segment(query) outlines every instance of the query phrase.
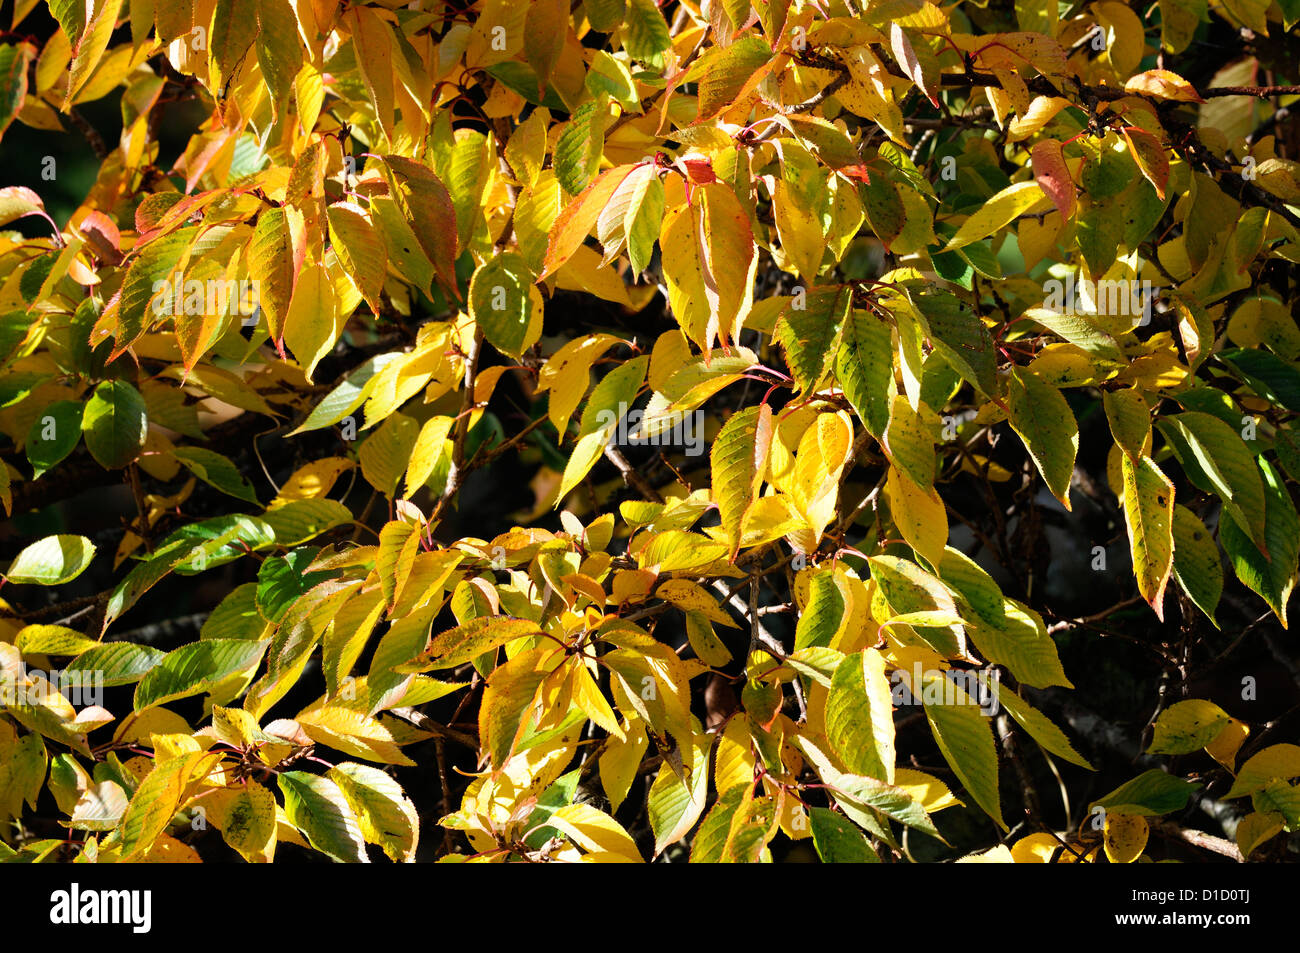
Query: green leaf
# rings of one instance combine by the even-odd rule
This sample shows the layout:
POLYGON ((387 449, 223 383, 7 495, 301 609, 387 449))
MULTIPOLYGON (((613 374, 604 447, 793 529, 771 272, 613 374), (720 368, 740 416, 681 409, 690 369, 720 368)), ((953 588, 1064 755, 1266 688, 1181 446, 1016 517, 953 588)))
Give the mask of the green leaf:
POLYGON ((396 862, 413 862, 419 835, 419 822, 415 807, 394 779, 378 768, 346 761, 328 770, 326 777, 336 783, 357 820, 361 834, 367 842, 379 845, 390 859, 396 862))
POLYGON ((1147 442, 1151 432, 1150 408, 1143 394, 1134 387, 1118 391, 1107 391, 1103 393, 1104 409, 1114 437, 1118 446, 1133 459, 1140 457, 1148 448, 1147 442))
MULTIPOLYGON (((998 684, 996 692, 997 703, 1045 750, 1069 762, 1089 770, 1094 770, 1089 762, 1076 751, 1063 731, 1048 718, 1014 692, 998 684)), ((990 680, 980 676, 987 686, 990 680)))
POLYGON ((643 356, 625 362, 605 375, 592 391, 582 414, 579 427, 579 440, 571 454, 565 468, 556 502, 557 506, 587 475, 603 454, 605 448, 612 440, 619 422, 626 415, 643 383, 649 364, 649 357, 643 356))
POLYGON ((938 576, 944 583, 961 596, 980 618, 994 626, 1001 625, 1006 617, 1005 601, 1001 589, 991 576, 972 559, 957 549, 946 547, 938 569, 938 576))
POLYGON ((89 565, 96 551, 95 545, 84 536, 62 534, 46 537, 24 548, 12 562, 4 577, 9 583, 42 585, 47 586, 65 584, 80 575, 89 565))
POLYGON ((287 820, 305 834, 313 847, 338 862, 353 863, 368 863, 363 837, 358 820, 339 785, 332 778, 295 771, 283 771, 277 775, 277 783, 284 797, 284 809, 287 820))
POLYGON ((236 465, 228 458, 216 452, 200 447, 179 447, 173 451, 176 459, 199 479, 229 496, 255 504, 259 503, 255 490, 236 465))
MULTIPOLYGON (((467 177, 456 182, 457 194, 454 198, 452 192, 432 170, 417 161, 397 155, 384 156, 384 164, 389 173, 391 194, 428 260, 433 266, 443 287, 454 297, 459 298, 455 269, 458 250, 464 243, 459 241, 461 208, 468 212, 471 201, 477 214, 478 197, 474 187, 483 170, 470 162, 465 163, 467 177)), ((464 158, 471 159, 482 142, 481 138, 467 140, 456 148, 465 150, 464 158)))
POLYGON ((870 227, 887 249, 905 230, 908 223, 907 210, 898 186, 891 177, 874 170, 870 175, 871 181, 860 186, 863 210, 870 227))
POLYGON ((744 784, 730 786, 718 799, 705 816, 692 842, 689 863, 722 863, 724 851, 733 820, 748 792, 744 784))
POLYGON ((934 436, 924 417, 914 409, 905 396, 894 394, 891 399, 889 420, 881 444, 891 462, 923 491, 928 492, 933 488, 936 462, 934 436))
POLYGON ((811 576, 808 600, 798 620, 796 627, 795 647, 796 651, 812 647, 828 647, 841 624, 847 607, 844 597, 836 583, 834 572, 827 570, 818 570, 811 576))
MULTIPOLYGON (((696 735, 692 743, 694 768, 686 779, 667 762, 663 763, 650 787, 647 798, 647 811, 655 842, 654 851, 655 857, 687 834, 703 813, 708 793, 707 771, 708 755, 712 740, 711 735, 696 735)), ((719 861, 726 861, 725 851, 737 812, 733 809, 728 818, 727 830, 717 847, 719 861)), ((743 795, 743 785, 735 789, 743 795)))
POLYGON ((35 47, 29 43, 0 45, 0 136, 2 136, 14 118, 23 107, 28 89, 27 75, 29 65, 36 55, 35 47))
POLYGON ((1192 793, 1202 787, 1201 783, 1190 782, 1169 774, 1159 769, 1151 769, 1122 785, 1089 806, 1089 813, 1096 807, 1102 807, 1108 812, 1145 816, 1159 816, 1183 809, 1192 793))
POLYGON ((120 849, 122 860, 130 861, 147 852, 156 840, 164 831, 181 805, 181 800, 195 770, 203 761, 215 758, 203 752, 193 752, 157 762, 136 789, 122 819, 120 849))
POLYGON ((135 387, 124 381, 117 380, 100 383, 86 405, 81 425, 87 448, 93 457, 106 469, 120 469, 137 458, 145 443, 147 432, 147 409, 143 398, 135 387))
POLYGON ((1054 686, 1073 687, 1065 674, 1056 645, 1039 615, 1020 603, 1009 599, 1004 601, 1004 614, 1001 620, 993 623, 982 617, 967 619, 966 632, 981 654, 990 662, 1006 666, 1019 682, 1037 688, 1054 686))
POLYGON ((1068 403, 1059 390, 1030 370, 1013 367, 1008 383, 1007 405, 1009 422, 1032 456, 1049 489, 1062 503, 1066 509, 1070 509, 1069 491, 1079 439, 1078 425, 1068 403))
POLYGON ((302 64, 303 48, 300 43, 297 28, 297 19, 292 6, 285 0, 257 0, 256 9, 258 32, 256 43, 257 60, 267 84, 281 108, 292 93, 294 79, 302 64))
POLYGON ((849 313, 852 300, 852 290, 848 285, 816 286, 803 297, 797 294, 777 321, 775 335, 783 350, 788 368, 803 392, 812 393, 834 355, 834 340, 849 313))
POLYGON ((623 21, 626 5, 624 0, 584 0, 583 5, 592 29, 602 33, 609 33, 623 21))
POLYGON ((766 404, 740 409, 729 418, 717 435, 710 454, 712 488, 719 510, 722 527, 732 542, 731 551, 733 558, 739 549, 744 518, 757 497, 762 483, 772 436, 772 417, 770 407, 766 404))
POLYGON ((1188 477, 1200 489, 1217 494, 1240 525, 1248 529, 1250 536, 1262 549, 1265 543, 1265 502, 1263 486, 1254 457, 1236 430, 1216 417, 1201 412, 1187 412, 1162 418, 1157 425, 1174 450, 1188 477))
POLYGON ((508 356, 518 358, 541 337, 543 325, 543 302, 541 294, 533 282, 533 277, 522 257, 512 252, 504 252, 488 261, 475 271, 469 289, 470 314, 489 342, 508 356))
POLYGON ((114 642, 99 645, 80 654, 64 668, 68 672, 92 673, 97 677, 102 677, 104 687, 112 687, 134 683, 155 666, 165 657, 166 653, 153 647, 123 642, 114 642))
POLYGON ((170 652, 144 675, 135 691, 134 710, 139 711, 178 699, 209 691, 227 676, 253 669, 260 661, 269 643, 265 641, 233 640, 208 640, 186 645, 170 652))
POLYGON ((1173 573, 1176 580, 1196 606, 1218 627, 1215 613, 1223 590, 1224 576, 1219 549, 1207 528, 1190 510, 1181 505, 1175 505, 1173 525, 1174 553, 1173 573))
POLYGON ((256 595, 256 605, 263 618, 272 623, 279 622, 289 608, 297 599, 319 583, 331 578, 332 574, 328 572, 305 572, 319 551, 315 548, 303 548, 288 553, 282 557, 272 557, 264 560, 259 568, 256 595))
POLYGON ((239 69, 253 50, 258 33, 257 8, 260 4, 252 0, 217 0, 211 24, 211 35, 209 39, 209 80, 214 90, 220 90, 224 96, 239 69))
POLYGON ((823 863, 880 863, 880 858, 872 848, 863 833, 845 817, 827 808, 814 807, 809 810, 809 820, 814 846, 823 863))
POLYGON ((893 783, 895 759, 893 710, 890 683, 885 673, 883 656, 872 648, 847 656, 835 670, 825 705, 826 736, 831 748, 851 774, 876 778, 893 783))
POLYGON ((882 436, 889 419, 890 398, 893 388, 893 358, 892 327, 867 309, 852 309, 844 321, 840 342, 835 354, 835 374, 848 400, 868 431, 879 440, 882 436))
POLYGON ((1298 560, 1300 556, 1300 522, 1289 492, 1281 478, 1267 460, 1259 457, 1258 464, 1263 477, 1265 500, 1266 547, 1270 558, 1266 559, 1228 510, 1219 524, 1220 540, 1239 579, 1264 599, 1284 626, 1288 625, 1287 604, 1295 585, 1298 560))
POLYGON ((1062 312, 1049 308, 1032 308, 1024 312, 1023 318, 1030 320, 1066 341, 1103 360, 1118 362, 1123 361, 1123 353, 1117 341, 1107 332, 1096 325, 1097 316, 1082 313, 1062 312))
POLYGON ((604 131, 608 114, 609 97, 603 94, 577 107, 556 142, 553 155, 553 163, 557 179, 566 193, 575 197, 588 185, 598 169, 604 146, 604 131))
POLYGON ((398 484, 409 463, 421 427, 413 417, 400 413, 395 413, 384 419, 381 425, 364 441, 358 452, 362 472, 368 482, 387 497, 395 497, 398 484))
POLYGON ((1152 739, 1147 750, 1148 754, 1182 755, 1193 753, 1210 744, 1230 722, 1230 716, 1219 706, 1203 699, 1188 699, 1174 704, 1160 713, 1155 722, 1152 739))
POLYGON ((1217 357, 1236 372, 1260 397, 1294 411, 1300 411, 1300 370, 1270 352, 1258 349, 1227 349, 1217 353, 1217 357))
MULTIPOLYGON (((188 253, 198 234, 198 226, 188 226, 151 240, 133 250, 133 256, 119 294, 108 303, 100 324, 107 324, 106 319, 115 317, 113 358, 122 353, 133 344, 155 320, 176 310, 178 303, 172 300, 175 289, 171 281, 183 255, 188 253), (168 282, 159 288, 158 282, 168 282)), ((97 325, 97 330, 90 343, 94 346, 100 345, 108 337, 109 327, 97 325)), ((110 386, 106 381, 100 388, 110 386)))
POLYGON ((701 74, 699 82, 697 122, 710 121, 751 87, 755 74, 772 59, 772 49, 766 41, 758 36, 749 33, 726 47, 714 46, 700 64, 701 74))
POLYGON ((926 321, 929 340, 954 370, 981 392, 988 395, 996 394, 996 355, 992 338, 979 316, 956 295, 945 291, 926 293, 911 291, 909 298, 926 321))
POLYGON ((630 57, 655 70, 661 69, 663 65, 663 54, 671 47, 671 36, 666 22, 655 0, 627 0, 625 17, 622 29, 622 40, 624 48, 630 57))
POLYGON ((920 696, 933 734, 943 756, 977 804, 1004 830, 1008 828, 1002 817, 998 785, 998 757, 991 727, 977 704, 963 689, 940 672, 930 672, 923 675, 920 691, 912 687, 913 694, 920 696))
POLYGON ((74 450, 81 438, 81 426, 85 404, 78 401, 59 401, 49 405, 33 422, 27 436, 26 454, 34 469, 33 479, 37 479, 64 459, 74 450))

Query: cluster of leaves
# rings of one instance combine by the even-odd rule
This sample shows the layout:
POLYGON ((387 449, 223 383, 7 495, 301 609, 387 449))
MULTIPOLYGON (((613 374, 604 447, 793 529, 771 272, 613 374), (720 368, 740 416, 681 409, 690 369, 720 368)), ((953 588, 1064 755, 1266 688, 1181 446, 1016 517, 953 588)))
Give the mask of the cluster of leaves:
MULTIPOLYGON (((57 26, 41 39, 21 32, 35 2, 19 0, 0 48, 0 128, 85 126, 78 105, 118 95, 122 127, 81 207, 60 227, 31 188, 0 189, 0 295, 0 496, 8 510, 32 511, 94 484, 125 483, 139 508, 111 556, 78 532, 44 537, 13 559, 0 641, 0 817, 18 859, 198 860, 193 834, 210 826, 244 859, 266 862, 285 841, 343 861, 415 859, 424 815, 443 827, 441 859, 629 861, 688 852, 692 861, 761 861, 803 839, 827 862, 910 858, 908 831, 945 843, 933 815, 968 804, 993 820, 1001 843, 976 860, 1139 859, 1153 818, 1181 810, 1200 784, 1155 767, 1100 799, 1105 834, 1030 832, 1004 811, 1007 735, 1023 733, 1049 757, 1091 768, 1032 692, 1072 686, 1031 585, 1014 575, 1004 527, 990 540, 958 492, 1012 481, 1017 460, 993 453, 1000 427, 1023 443, 1030 497, 1040 481, 1065 511, 1079 498, 1079 415, 1101 407, 1112 434, 1105 479, 1124 516, 1137 592, 1160 619, 1175 603, 1182 626, 1214 625, 1228 567, 1286 624, 1300 541, 1290 481, 1300 476, 1300 334, 1290 313, 1290 264, 1300 261, 1300 169, 1269 132, 1297 88, 1240 86, 1272 68, 1253 53, 1205 86, 1168 69, 1212 29, 1295 43, 1296 0, 1018 1, 1013 10, 927 0, 480 0, 440 3, 243 0, 50 2, 57 26), (118 620, 161 582, 246 566, 194 639, 167 652, 124 634, 118 620), (472 481, 516 457, 535 464, 536 505, 519 523, 458 537, 472 481), (710 440, 707 467, 668 449, 633 463, 618 446, 627 410, 645 400, 638 432, 652 439, 702 419, 710 440), (60 619, 22 586, 63 586, 102 561, 117 578, 60 619), (169 168, 160 167, 159 125, 182 100, 201 104, 204 118, 169 168), (127 711, 71 703, 68 675, 135 691, 127 711), (932 768, 899 752, 909 703, 929 727, 932 768), (26 821, 44 796, 78 837, 34 835, 26 821), (1145 282, 1162 289, 1149 321, 1110 291, 1145 282), (263 483, 258 430, 298 460, 263 483), (436 771, 442 801, 418 805, 396 780, 436 771), (248 282, 260 305, 250 318, 232 290, 248 282), (1049 281, 1082 291, 1054 304, 1049 281), (1001 728, 974 696, 997 699, 1001 728), (503 424, 524 400, 524 425, 503 424)), ((1300 823, 1300 746, 1273 743, 1238 761, 1251 727, 1205 699, 1187 699, 1160 712, 1148 753, 1173 757, 1207 750, 1252 809, 1237 827, 1241 854, 1300 823)))

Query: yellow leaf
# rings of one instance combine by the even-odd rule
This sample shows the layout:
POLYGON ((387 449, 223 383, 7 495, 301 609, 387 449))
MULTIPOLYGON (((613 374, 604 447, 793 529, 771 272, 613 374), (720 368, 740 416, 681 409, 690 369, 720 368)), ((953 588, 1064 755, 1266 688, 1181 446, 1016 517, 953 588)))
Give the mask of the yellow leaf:
POLYGON ((587 804, 579 803, 560 807, 547 818, 546 825, 556 828, 570 838, 586 852, 608 853, 633 862, 641 862, 642 858, 633 839, 620 824, 608 815, 587 804))
POLYGON ((1161 69, 1153 69, 1135 75, 1126 81, 1124 89, 1128 92, 1149 95, 1158 98, 1179 101, 1201 103, 1205 102, 1191 84, 1176 73, 1161 69))
POLYGON ((674 579, 664 582, 654 594, 659 598, 664 600, 685 611, 698 611, 711 621, 730 628, 740 627, 727 612, 698 584, 686 579, 674 579))
POLYGON ((1046 198, 1042 188, 1036 181, 1015 183, 990 198, 962 224, 947 246, 946 251, 961 247, 988 237, 1046 198))
POLYGON ((893 520, 904 540, 933 566, 940 565, 948 536, 948 521, 944 504, 934 488, 927 490, 916 485, 910 478, 892 465, 888 472, 885 490, 893 520))
POLYGON ((1236 719, 1230 717, 1227 725, 1222 729, 1214 740, 1205 746, 1205 750, 1219 763, 1230 771, 1235 770, 1236 755, 1250 732, 1248 726, 1236 719))
POLYGON ((450 416, 438 415, 425 420, 416 438, 406 470, 405 496, 408 500, 422 487, 432 474, 436 465, 446 446, 447 440, 455 420, 450 416))
POLYGON ((284 340, 302 367, 307 380, 311 382, 313 372, 318 362, 332 350, 343 329, 344 321, 338 311, 333 284, 323 265, 315 262, 300 273, 285 320, 284 340))
POLYGON ((323 498, 329 493, 340 475, 355 466, 354 462, 342 457, 326 457, 307 463, 294 472, 282 485, 276 498, 266 508, 270 510, 294 501, 323 498))
POLYGON ((1111 863, 1132 863, 1140 857, 1150 835, 1147 820, 1143 816, 1106 812, 1104 829, 1104 850, 1111 863))
POLYGON ((1121 454, 1123 477, 1123 506, 1129 533, 1134 570, 1140 594, 1152 607, 1159 618, 1163 621, 1163 597, 1173 564, 1173 534, 1174 488, 1172 483, 1148 456, 1143 456, 1136 462, 1125 454, 1121 454))
POLYGON ((603 788, 610 801, 611 810, 617 811, 625 798, 637 774, 643 756, 648 746, 648 737, 642 724, 638 721, 632 723, 624 730, 623 737, 613 736, 606 743, 599 757, 599 771, 603 788))

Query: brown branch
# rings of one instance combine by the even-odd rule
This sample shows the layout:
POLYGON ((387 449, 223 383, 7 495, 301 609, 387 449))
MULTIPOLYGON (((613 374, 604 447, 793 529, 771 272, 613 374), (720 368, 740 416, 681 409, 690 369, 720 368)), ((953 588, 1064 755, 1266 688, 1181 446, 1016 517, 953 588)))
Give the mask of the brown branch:
POLYGON ((111 151, 99 133, 77 108, 73 105, 67 112, 67 121, 82 134, 100 162, 107 159, 111 151))
POLYGON ((625 484, 635 489, 650 501, 661 504, 665 502, 663 497, 630 463, 618 448, 611 444, 607 444, 604 451, 604 456, 620 470, 625 484))
POLYGON ((1281 85, 1277 86, 1235 86, 1213 87, 1202 92, 1202 98, 1243 95, 1263 98, 1274 95, 1300 95, 1300 85, 1281 85))
POLYGON ((1183 828, 1172 822, 1157 818, 1152 818, 1149 823, 1152 831, 1165 838, 1184 842, 1229 858, 1238 862, 1245 862, 1237 845, 1230 841, 1198 830, 1183 828))
POLYGON ((439 738, 453 741, 474 751, 478 750, 479 744, 477 739, 471 735, 443 725, 435 721, 412 707, 404 706, 391 709, 390 713, 408 722, 421 730, 427 731, 439 738))

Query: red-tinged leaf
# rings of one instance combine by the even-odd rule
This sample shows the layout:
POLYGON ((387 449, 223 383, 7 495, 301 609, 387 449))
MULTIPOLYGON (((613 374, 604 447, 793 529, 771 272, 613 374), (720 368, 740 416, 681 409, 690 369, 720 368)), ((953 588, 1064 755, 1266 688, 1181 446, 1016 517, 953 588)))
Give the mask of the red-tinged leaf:
POLYGON ((841 174, 850 179, 866 185, 870 185, 872 181, 868 167, 863 164, 855 164, 838 169, 841 174))
POLYGON ((693 185, 707 185, 718 181, 713 169, 711 160, 705 157, 690 157, 679 160, 677 165, 684 170, 684 174, 693 185))
POLYGON ((457 221, 450 193, 432 170, 415 161, 391 154, 383 159, 391 172, 390 187, 428 258, 434 265, 443 286, 456 298, 460 298, 455 275, 455 263, 457 255, 457 221))
POLYGON ((1036 182, 1056 206, 1063 219, 1068 221, 1074 214, 1077 204, 1076 187, 1063 156, 1061 143, 1054 139, 1044 139, 1034 145, 1031 151, 1031 162, 1036 182))
POLYGON ((356 54, 356 61, 371 97, 379 123, 390 138, 395 134, 394 123, 395 98, 393 56, 395 43, 392 29, 374 7, 354 3, 343 16, 351 33, 356 54))
POLYGON ((748 217, 730 187, 720 182, 700 188, 700 210, 696 220, 704 286, 710 309, 710 317, 706 333, 706 356, 715 337, 725 346, 739 334, 741 324, 752 302, 753 271, 757 262, 757 252, 748 217))
POLYGON ((621 183, 636 166, 630 164, 618 166, 602 173, 564 208, 558 215, 549 232, 547 250, 539 280, 543 279, 557 271, 577 250, 595 226, 601 212, 621 183))
POLYGON ((1163 199, 1170 172, 1170 164, 1168 154, 1157 138, 1147 131, 1136 127, 1130 126, 1124 128, 1123 133, 1135 160, 1142 173, 1154 187, 1159 198, 1163 199))
POLYGON ((86 4, 88 17, 82 34, 73 46, 71 63, 69 69, 67 93, 64 102, 65 107, 76 102, 76 97, 100 63, 107 48, 124 0, 92 0, 86 4))
POLYGON ((0 226, 4 226, 18 219, 31 215, 41 215, 44 211, 43 201, 37 193, 23 186, 11 186, 0 189, 0 226))
POLYGON ((248 248, 249 273, 257 286, 259 304, 266 318, 272 339, 282 354, 283 328, 288 312, 296 279, 293 244, 286 212, 281 208, 273 208, 261 212, 248 248))
POLYGON ((890 26, 890 46, 896 60, 907 76, 913 80, 935 107, 939 106, 937 95, 938 89, 935 83, 925 76, 924 71, 911 42, 897 21, 891 21, 890 26))
POLYGON ((113 220, 100 211, 92 210, 82 219, 79 228, 88 246, 95 255, 108 264, 120 264, 122 260, 120 231, 113 220))
POLYGON ((14 118, 23 107, 28 89, 27 77, 29 64, 36 58, 37 50, 29 43, 20 43, 15 45, 8 44, 0 45, 0 136, 2 136, 14 118))

